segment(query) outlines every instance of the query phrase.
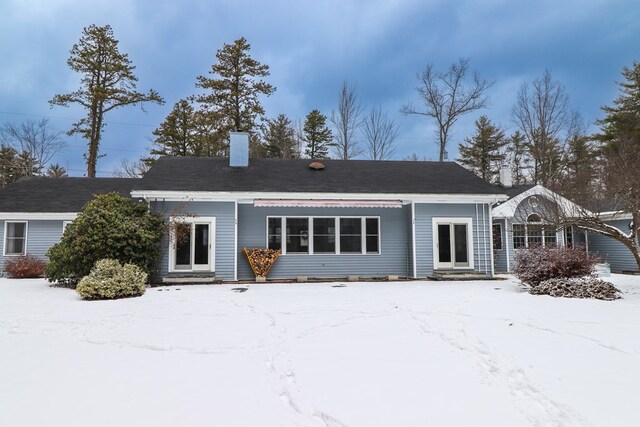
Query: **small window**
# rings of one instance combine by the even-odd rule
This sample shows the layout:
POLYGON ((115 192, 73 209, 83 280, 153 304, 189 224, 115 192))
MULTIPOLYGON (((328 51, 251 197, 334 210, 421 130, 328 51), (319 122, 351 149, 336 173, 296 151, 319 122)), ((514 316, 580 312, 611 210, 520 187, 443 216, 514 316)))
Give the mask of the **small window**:
POLYGON ((340 253, 362 253, 362 218, 340 218, 340 253))
POLYGON ((26 255, 26 249, 27 222, 6 222, 5 227, 5 235, 4 254, 9 256, 20 255, 26 255))
POLYGON ((282 218, 268 218, 268 248, 271 249, 277 250, 282 248, 282 218))
POLYGON ((525 225, 521 224, 513 224, 513 243, 514 249, 518 249, 526 247, 526 232, 525 225))
POLYGON ((286 218, 286 249, 287 253, 309 253, 309 218, 286 218))
POLYGON ((335 218, 313 218, 313 249, 314 253, 320 253, 331 254, 336 252, 335 246, 336 240, 335 226, 336 222, 335 218))
POLYGON ((379 222, 378 218, 366 218, 366 254, 375 254, 379 253, 379 222))
POLYGON ((493 249, 496 250, 502 250, 502 229, 501 224, 493 224, 492 228, 493 236, 493 249))
POLYGON ((565 245, 572 248, 574 247, 573 230, 573 226, 568 226, 565 230, 565 245))

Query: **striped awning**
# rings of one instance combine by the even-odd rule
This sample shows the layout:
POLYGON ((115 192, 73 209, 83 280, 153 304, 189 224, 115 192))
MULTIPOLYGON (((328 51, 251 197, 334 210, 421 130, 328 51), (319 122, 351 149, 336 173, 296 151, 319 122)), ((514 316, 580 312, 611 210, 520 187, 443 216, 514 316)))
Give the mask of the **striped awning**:
POLYGON ((402 208, 402 200, 400 200, 318 200, 287 199, 254 199, 254 207, 301 207, 324 208, 402 208))

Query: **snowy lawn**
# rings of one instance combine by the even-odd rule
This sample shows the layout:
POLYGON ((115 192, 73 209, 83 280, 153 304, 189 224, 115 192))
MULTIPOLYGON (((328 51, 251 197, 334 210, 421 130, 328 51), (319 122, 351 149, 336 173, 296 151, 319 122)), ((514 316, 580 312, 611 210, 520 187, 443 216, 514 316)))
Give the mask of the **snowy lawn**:
POLYGON ((254 284, 245 293, 232 290, 238 285, 191 286, 154 288, 141 298, 95 302, 81 301, 73 290, 48 287, 43 280, 0 280, 0 426, 199 426, 557 426, 639 426, 640 421, 640 277, 614 275, 611 280, 624 291, 624 299, 612 302, 532 296, 520 291, 513 281, 360 283, 295 284, 254 284))

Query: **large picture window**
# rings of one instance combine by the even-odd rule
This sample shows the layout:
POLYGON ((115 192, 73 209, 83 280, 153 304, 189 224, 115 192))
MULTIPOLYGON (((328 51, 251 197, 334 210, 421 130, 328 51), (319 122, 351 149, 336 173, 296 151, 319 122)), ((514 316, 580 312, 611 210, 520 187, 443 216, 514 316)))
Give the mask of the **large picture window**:
POLYGON ((26 255, 27 226, 27 222, 13 222, 7 221, 5 224, 4 256, 15 256, 26 255))
POLYGON ((374 255, 380 253, 380 221, 378 217, 267 217, 267 247, 271 249, 281 249, 283 254, 370 254, 374 255))
POLYGON ((513 224, 513 243, 514 249, 519 249, 534 246, 550 246, 556 244, 556 228, 542 223, 541 218, 536 214, 530 214, 525 224, 513 224))

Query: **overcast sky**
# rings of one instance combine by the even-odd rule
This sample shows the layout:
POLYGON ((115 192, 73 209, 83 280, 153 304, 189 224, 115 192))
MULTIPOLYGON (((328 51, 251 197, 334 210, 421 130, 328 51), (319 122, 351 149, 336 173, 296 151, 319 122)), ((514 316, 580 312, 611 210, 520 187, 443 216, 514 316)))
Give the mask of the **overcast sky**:
MULTIPOLYGON (((599 108, 615 99, 621 68, 640 58, 640 5, 637 0, 528 1, 506 0, 465 1, 401 0, 377 1, 278 1, 50 0, 0 0, 0 122, 50 117, 53 127, 66 131, 84 113, 76 108, 49 107, 47 101, 55 94, 76 90, 79 79, 65 63, 84 26, 111 24, 121 48, 136 65, 140 91, 155 89, 167 100, 165 106, 149 105, 144 113, 139 107, 126 107, 109 114, 100 151, 107 155, 98 162, 98 175, 107 177, 123 158, 137 159, 146 154, 152 130, 160 123, 178 99, 196 93, 195 77, 207 73, 214 61, 216 49, 242 36, 249 40, 252 56, 271 67, 270 81, 278 90, 263 101, 269 118, 282 113, 299 120, 316 107, 328 116, 336 103, 338 91, 343 79, 357 85, 363 107, 380 106, 394 116, 401 130, 396 159, 414 152, 429 159, 438 159, 433 127, 424 117, 400 115, 399 108, 410 100, 418 105, 416 75, 428 62, 443 70, 460 57, 467 57, 483 77, 496 82, 489 92, 491 107, 468 115, 455 129, 449 158, 457 157, 457 144, 472 133, 473 121, 484 113, 509 132, 513 131, 510 113, 519 85, 540 76, 547 67, 565 86, 573 104, 590 124, 602 115, 599 108)), ((85 142, 79 136, 68 138, 68 148, 55 159, 75 176, 82 176, 86 169, 83 157, 85 142)))

